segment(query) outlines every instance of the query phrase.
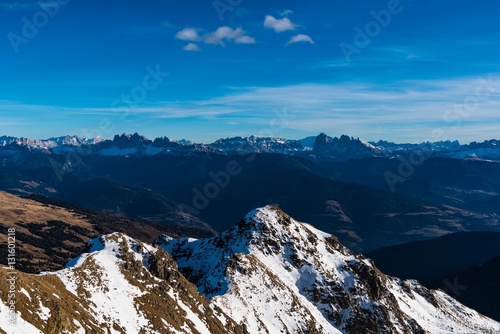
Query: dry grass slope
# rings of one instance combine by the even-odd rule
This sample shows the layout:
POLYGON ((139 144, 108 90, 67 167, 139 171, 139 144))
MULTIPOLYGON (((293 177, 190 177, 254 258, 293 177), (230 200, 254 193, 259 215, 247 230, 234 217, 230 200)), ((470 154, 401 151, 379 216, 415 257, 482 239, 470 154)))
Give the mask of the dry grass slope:
MULTIPOLYGON (((6 230, 10 228, 16 228, 16 268, 24 272, 35 273, 42 271, 53 271, 63 268, 68 261, 83 252, 88 241, 98 236, 115 232, 122 232, 136 239, 150 243, 158 236, 165 233, 175 237, 184 236, 178 227, 92 211, 69 205, 62 207, 63 203, 59 203, 43 197, 23 198, 0 190, 0 244, 6 245, 7 239, 6 230)), ((6 264, 7 254, 7 249, 3 246, 0 250, 0 264, 6 264)))

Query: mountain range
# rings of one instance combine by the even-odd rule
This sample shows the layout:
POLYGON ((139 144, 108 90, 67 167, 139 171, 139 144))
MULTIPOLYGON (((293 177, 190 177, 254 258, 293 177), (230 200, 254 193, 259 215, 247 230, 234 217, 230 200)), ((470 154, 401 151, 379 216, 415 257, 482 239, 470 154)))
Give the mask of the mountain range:
MULTIPOLYGON (((0 327, 3 332, 30 333, 111 333, 322 333, 499 333, 500 324, 459 303, 442 291, 430 290, 413 280, 403 280, 385 275, 376 268, 372 261, 345 248, 335 237, 295 220, 275 206, 267 206, 253 210, 231 228, 215 237, 202 239, 176 238, 166 235, 159 236, 153 244, 141 242, 120 233, 112 233, 90 240, 86 250, 67 264, 66 268, 37 275, 16 272, 19 291, 16 295, 19 305, 16 326, 2 320, 0 327)), ((0 300, 1 315, 8 312, 7 295, 8 285, 3 284, 0 300)), ((12 275, 7 269, 0 269, 0 280, 4 281, 12 275)))
POLYGON ((70 135, 42 140, 4 136, 0 137, 0 156, 12 157, 22 150, 36 150, 47 153, 58 154, 66 154, 70 152, 77 152, 81 154, 97 154, 105 156, 128 155, 184 154, 198 151, 225 154, 275 153, 338 161, 371 157, 396 157, 416 152, 421 153, 426 156, 441 157, 500 160, 500 143, 495 139, 465 144, 461 144, 457 141, 424 142, 415 144, 405 143, 401 144, 380 140, 376 142, 368 142, 360 138, 355 138, 344 135, 333 138, 323 133, 315 137, 310 137, 299 140, 292 140, 280 138, 251 136, 220 139, 210 144, 195 144, 187 140, 174 140, 167 137, 161 137, 151 140, 139 134, 128 134, 117 135, 111 140, 105 140, 99 137, 93 138, 82 138, 70 135))
MULTIPOLYGON (((500 164, 495 140, 461 145, 457 141, 416 144, 396 144, 383 141, 370 142, 345 136, 333 138, 325 134, 298 140, 250 136, 221 139, 209 145, 163 137, 150 140, 138 134, 115 136, 114 140, 86 139, 70 136, 40 140, 6 137, 0 138, 0 226, 17 229, 17 268, 24 282, 45 293, 37 296, 28 289, 25 303, 34 298, 47 301, 48 305, 29 309, 30 314, 46 313, 27 321, 45 333, 95 331, 98 327, 112 332, 165 331, 163 325, 181 332, 217 332, 226 325, 235 333, 273 332, 348 333, 367 327, 374 333, 421 332, 496 332, 458 302, 499 321, 500 317, 492 297, 499 294, 497 238, 499 232, 500 164), (161 262, 167 263, 175 280, 160 284, 162 291, 186 290, 182 307, 176 306, 174 297, 154 301, 159 308, 190 310, 170 318, 149 309, 144 303, 133 307, 139 311, 128 324, 121 315, 131 313, 128 305, 139 296, 132 286, 163 296, 153 285, 164 277, 147 261, 162 248, 161 262), (104 296, 117 285, 97 291, 90 276, 95 270, 77 261, 64 268, 73 257, 87 258, 90 250, 103 263, 116 263, 111 275, 117 279, 133 271, 135 280, 120 283, 129 293, 126 301, 104 296), (74 297, 65 279, 80 275, 80 263, 87 274, 80 279, 82 296, 76 299, 85 308, 107 301, 96 309, 102 310, 115 302, 123 302, 124 308, 78 317, 79 308, 59 312, 61 305, 54 293, 66 301, 74 297), (128 246, 139 263, 125 264, 117 242, 128 246), (450 305, 477 326, 480 330, 471 329, 449 309, 450 305), (354 286, 331 283, 349 277, 358 282, 354 286), (440 327, 434 313, 445 319, 448 327, 440 327), (285 212, 309 224, 304 225, 288 217, 285 212), (452 299, 430 289, 440 289, 457 300, 452 299), (242 220, 242 213, 261 207, 242 220), (151 313, 154 320, 141 318, 140 314, 151 313), (263 295, 260 300, 251 302, 256 292, 263 295), (210 314, 194 310, 201 305, 203 310, 211 309, 210 314), (267 304, 282 311, 274 314, 267 304), (420 303, 420 309, 407 297, 420 303)), ((95 272, 106 287, 106 268, 95 272)), ((7 249, 1 249, 0 256, 7 259, 7 249)))
MULTIPOLYGON (((336 236, 352 250, 365 252, 389 245, 438 237, 450 233, 464 231, 500 231, 497 202, 500 197, 500 164, 496 161, 474 158, 454 158, 431 155, 408 171, 403 161, 413 161, 411 151, 419 146, 369 143, 348 137, 332 138, 324 134, 298 141, 256 137, 223 139, 209 145, 172 140, 165 137, 152 140, 135 135, 118 135, 112 140, 84 140, 74 137, 53 138, 47 141, 34 141, 3 137, 0 152, 0 190, 27 196, 34 194, 100 212, 125 216, 157 224, 165 224, 177 227, 203 229, 208 233, 219 233, 227 229, 245 212, 255 207, 276 204, 294 216, 336 236), (391 173, 402 179, 393 190, 389 186, 386 173, 391 173)), ((430 147, 444 154, 446 146, 458 151, 464 147, 455 142, 443 142, 430 147)), ((492 140, 486 144, 492 150, 497 149, 492 140)))

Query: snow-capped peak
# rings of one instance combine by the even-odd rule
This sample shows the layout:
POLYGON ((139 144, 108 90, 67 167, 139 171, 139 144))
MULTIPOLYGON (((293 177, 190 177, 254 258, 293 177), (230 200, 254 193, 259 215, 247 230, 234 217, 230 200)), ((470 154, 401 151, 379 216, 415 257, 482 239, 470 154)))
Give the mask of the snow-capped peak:
POLYGON ((326 333, 423 333, 427 332, 482 333, 497 333, 500 329, 499 324, 458 303, 444 293, 429 290, 414 281, 404 281, 384 275, 367 258, 354 254, 340 244, 336 238, 309 225, 297 222, 276 207, 269 206, 254 210, 230 230, 214 238, 191 241, 186 239, 170 240, 158 243, 167 251, 171 252, 181 271, 190 280, 218 306, 231 316, 236 322, 243 323, 251 333, 290 333, 303 332, 326 333))
MULTIPOLYGON (((384 275, 367 259, 350 251, 341 245, 335 237, 293 219, 274 206, 267 206, 252 211, 234 227, 216 237, 207 239, 175 239, 165 236, 158 239, 155 246, 145 244, 120 233, 115 233, 91 240, 85 253, 69 263, 65 270, 37 275, 18 273, 22 289, 18 296, 17 322, 14 327, 6 321, 0 322, 0 328, 6 332, 25 333, 51 332, 64 333, 140 333, 201 333, 205 334, 316 333, 500 333, 500 324, 462 305, 441 291, 428 290, 415 281, 404 281, 384 275)), ((0 314, 8 314, 8 305, 4 296, 0 296, 0 314)), ((9 274, 6 269, 0 268, 0 278, 5 280, 9 274)))
MULTIPOLYGON (((19 273, 18 283, 23 291, 16 296, 17 304, 23 306, 17 308, 17 320, 15 325, 1 319, 0 328, 9 333, 186 333, 201 333, 205 334, 220 333, 242 333, 241 328, 219 309, 215 309, 207 299, 196 291, 196 287, 187 281, 177 270, 177 266, 170 256, 161 249, 139 242, 120 233, 114 233, 89 241, 88 251, 69 263, 67 268, 53 273, 44 273, 37 275, 19 273)), ((8 306, 2 296, 0 300, 0 312, 2 316, 8 313, 8 306)), ((0 277, 5 278, 6 270, 0 268, 0 277)))

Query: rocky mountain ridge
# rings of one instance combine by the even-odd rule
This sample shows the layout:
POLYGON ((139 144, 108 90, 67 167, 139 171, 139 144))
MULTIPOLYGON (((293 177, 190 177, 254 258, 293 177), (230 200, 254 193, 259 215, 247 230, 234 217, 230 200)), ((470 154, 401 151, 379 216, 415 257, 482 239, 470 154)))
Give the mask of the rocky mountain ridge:
POLYGON ((77 152, 81 154, 95 154, 103 156, 123 156, 127 155, 144 156, 150 156, 160 154, 192 154, 198 152, 207 152, 232 155, 236 154, 267 153, 295 155, 317 159, 326 159, 340 161, 372 157, 396 157, 410 154, 414 152, 423 152, 427 155, 435 157, 441 157, 500 160, 500 145, 496 139, 462 145, 456 141, 425 142, 416 144, 403 143, 399 144, 381 140, 377 142, 368 142, 360 138, 355 138, 344 135, 333 138, 323 133, 315 137, 310 137, 299 140, 291 140, 282 138, 250 136, 220 139, 210 144, 197 144, 184 140, 177 141, 166 137, 161 137, 151 140, 139 134, 128 134, 117 135, 111 140, 104 140, 100 137, 85 139, 75 136, 66 136, 41 140, 37 140, 4 136, 0 137, 0 156, 14 156, 20 151, 35 151, 53 154, 66 154, 70 152, 77 152))
MULTIPOLYGON (((213 305, 202 295, 197 292, 196 287, 187 281, 177 270, 176 264, 169 255, 162 250, 137 241, 119 233, 115 233, 91 240, 89 244, 88 252, 71 261, 65 269, 53 273, 46 272, 36 276, 17 272, 16 285, 20 288, 15 297, 18 306, 16 324, 2 320, 0 327, 5 333, 146 333, 225 333, 243 334, 242 329, 220 310, 213 305)), ((2 296, 0 306, 2 316, 8 313, 6 286, 2 286, 2 296)), ((2 281, 13 275, 5 269, 0 269, 2 281)))
MULTIPOLYGON (((69 262, 66 269, 33 275, 16 272, 17 302, 24 307, 17 308, 17 321, 14 326, 1 319, 0 332, 9 333, 215 333, 366 333, 499 333, 500 324, 460 304, 444 293, 427 289, 414 280, 403 281, 383 274, 367 259, 343 247, 335 237, 296 221, 276 207, 268 206, 253 211, 231 229, 217 237, 206 239, 174 239, 165 235, 157 239, 154 246, 139 242, 118 232, 91 240, 85 253, 69 262)), ((8 313, 7 294, 8 285, 3 284, 0 299, 0 309, 2 318, 8 313)), ((13 273, 3 267, 0 272, 3 283, 13 273)))
POLYGON ((443 292, 429 290, 415 281, 404 281, 384 275, 367 259, 360 255, 356 255, 339 243, 335 237, 294 220, 276 207, 269 206, 251 211, 239 224, 215 238, 201 240, 161 238, 156 243, 171 254, 178 264, 180 271, 216 304, 253 333, 305 332, 314 333, 358 333, 362 332, 383 333, 490 332, 494 332, 497 325, 482 327, 482 316, 464 308, 443 292))

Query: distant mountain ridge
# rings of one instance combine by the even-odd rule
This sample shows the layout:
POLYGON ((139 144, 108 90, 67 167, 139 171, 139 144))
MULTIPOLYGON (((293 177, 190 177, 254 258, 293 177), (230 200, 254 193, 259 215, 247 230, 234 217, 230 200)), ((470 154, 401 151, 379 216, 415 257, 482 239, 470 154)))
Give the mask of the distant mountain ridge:
MULTIPOLYGON (((398 243, 435 237, 451 232, 474 230, 500 230, 494 204, 478 202, 500 193, 500 164, 486 161, 455 159, 443 159, 446 164, 437 164, 439 159, 430 159, 416 169, 414 177, 436 165, 428 188, 443 190, 431 200, 389 191, 383 175, 387 171, 398 172, 399 158, 352 159, 345 163, 327 160, 319 155, 327 156, 342 148, 343 153, 350 156, 372 150, 371 144, 345 136, 337 139, 324 135, 307 139, 308 150, 292 154, 260 153, 228 153, 206 145, 175 141, 168 138, 162 138, 152 141, 137 134, 117 136, 114 140, 82 147, 62 146, 71 149, 67 154, 23 151, 11 157, 0 157, 0 189, 23 195, 38 194, 91 209, 163 223, 179 223, 201 227, 206 224, 218 232, 224 231, 248 209, 274 203, 300 219, 309 222, 318 228, 338 236, 344 244, 357 251, 364 251, 398 243), (441 198, 451 199, 448 193, 474 191, 474 196, 464 195, 446 206, 441 205, 441 198), (477 215, 463 208, 472 202, 487 208, 488 212, 477 215), (365 181, 382 181, 381 190, 354 183, 365 181), (227 172, 228 166, 236 166, 231 175, 227 172), (346 143, 354 144, 349 148, 346 143)), ((235 143, 244 143, 243 149, 251 149, 255 145, 275 149, 268 141, 256 138, 238 138, 235 143)), ((276 140, 275 144, 283 147, 289 144, 286 140, 276 140)), ((413 180, 409 178, 402 185, 412 185, 413 180)))
POLYGON ((226 154, 274 153, 307 157, 317 159, 328 159, 340 161, 372 157, 395 157, 417 151, 422 151, 437 157, 468 158, 479 158, 496 160, 500 159, 500 142, 495 139, 467 144, 461 144, 457 141, 426 142, 417 144, 403 143, 399 144, 381 140, 377 142, 368 142, 360 138, 355 138, 344 135, 337 137, 331 137, 323 133, 315 137, 309 137, 299 140, 293 140, 281 138, 249 136, 220 139, 210 144, 198 144, 183 140, 174 140, 167 137, 161 137, 151 140, 139 134, 127 134, 117 135, 111 140, 104 140, 99 137, 86 139, 75 136, 66 136, 41 140, 37 140, 4 136, 0 137, 0 156, 14 155, 18 151, 24 149, 30 151, 34 150, 47 153, 62 154, 74 150, 91 154, 118 156, 129 155, 148 155, 199 152, 208 152, 226 154))

